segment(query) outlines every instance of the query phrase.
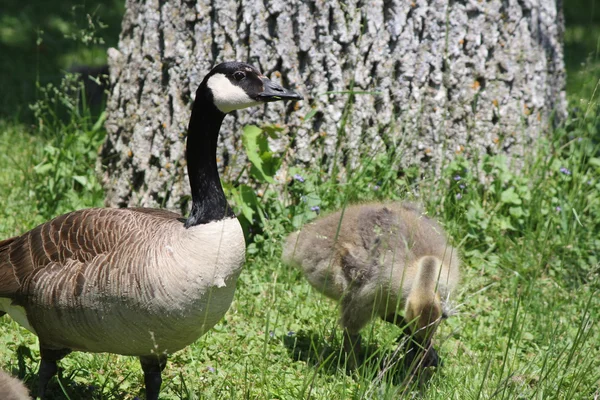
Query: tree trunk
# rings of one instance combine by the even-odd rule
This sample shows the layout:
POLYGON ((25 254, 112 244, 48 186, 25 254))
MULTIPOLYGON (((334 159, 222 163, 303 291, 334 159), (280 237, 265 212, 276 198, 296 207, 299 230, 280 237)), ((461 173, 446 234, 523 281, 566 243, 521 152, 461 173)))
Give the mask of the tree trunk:
POLYGON ((107 139, 102 151, 101 164, 108 206, 160 206, 185 211, 189 189, 185 174, 184 143, 193 94, 201 80, 216 62, 231 60, 246 61, 306 96, 297 106, 274 103, 259 109, 242 110, 226 118, 221 133, 219 158, 222 170, 239 169, 246 161, 240 149, 239 133, 244 124, 282 123, 293 135, 272 142, 273 149, 280 152, 290 143, 287 161, 330 172, 335 160, 343 178, 345 170, 357 168, 360 155, 395 150, 399 168, 415 165, 439 170, 444 162, 458 154, 470 157, 502 151, 519 160, 556 118, 564 117, 566 107, 562 39, 564 25, 560 0, 413 0, 332 1, 270 0, 188 1, 128 0, 118 49, 109 50, 110 75, 113 88, 108 104, 107 139), (314 110, 313 118, 302 119, 314 110))

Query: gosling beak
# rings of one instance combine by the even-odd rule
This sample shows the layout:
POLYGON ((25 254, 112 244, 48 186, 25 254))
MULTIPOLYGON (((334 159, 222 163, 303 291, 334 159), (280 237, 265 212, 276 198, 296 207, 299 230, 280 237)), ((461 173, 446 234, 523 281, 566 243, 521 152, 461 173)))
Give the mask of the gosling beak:
POLYGON ((301 95, 293 91, 284 88, 278 84, 263 76, 262 79, 264 90, 256 96, 255 100, 265 102, 269 102, 281 100, 302 100, 303 98, 301 95))

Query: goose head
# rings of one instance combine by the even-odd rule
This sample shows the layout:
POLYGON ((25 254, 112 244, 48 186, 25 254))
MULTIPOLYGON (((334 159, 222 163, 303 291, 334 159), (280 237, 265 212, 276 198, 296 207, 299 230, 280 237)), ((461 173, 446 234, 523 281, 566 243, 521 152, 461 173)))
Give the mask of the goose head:
POLYGON ((232 111, 258 105, 264 103, 282 100, 301 100, 302 96, 295 92, 285 88, 267 78, 257 69, 249 64, 238 62, 225 62, 214 67, 206 77, 200 86, 199 90, 206 91, 212 98, 212 102, 219 111, 226 114, 232 111))
POLYGON ((234 216, 227 203, 219 178, 216 157, 219 131, 223 120, 227 114, 233 111, 274 101, 289 100, 301 100, 302 96, 293 91, 284 88, 266 77, 257 69, 249 64, 238 62, 225 62, 214 67, 205 77, 197 90, 189 126, 186 150, 187 165, 192 197, 192 207, 190 215, 185 223, 186 228, 234 216))

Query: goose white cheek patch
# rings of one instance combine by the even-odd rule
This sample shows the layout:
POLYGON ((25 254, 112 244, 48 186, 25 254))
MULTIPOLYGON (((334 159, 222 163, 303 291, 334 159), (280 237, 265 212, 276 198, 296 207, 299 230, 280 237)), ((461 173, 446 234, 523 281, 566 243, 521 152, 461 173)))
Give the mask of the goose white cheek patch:
POLYGON ((225 114, 234 110, 241 109, 262 104, 249 97, 243 89, 231 83, 231 81, 223 74, 215 74, 209 78, 207 85, 212 92, 215 106, 225 114))

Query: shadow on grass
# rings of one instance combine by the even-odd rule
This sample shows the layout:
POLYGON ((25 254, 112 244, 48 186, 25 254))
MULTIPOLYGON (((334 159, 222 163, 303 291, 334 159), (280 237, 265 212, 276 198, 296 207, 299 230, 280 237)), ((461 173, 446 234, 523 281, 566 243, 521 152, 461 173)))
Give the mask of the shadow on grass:
POLYGON ((359 356, 360 364, 354 371, 348 368, 347 357, 339 340, 335 338, 325 338, 320 332, 300 330, 296 334, 283 336, 282 340, 291 359, 295 361, 303 361, 317 369, 316 373, 322 373, 334 376, 342 371, 347 374, 371 381, 377 380, 391 383, 395 385, 408 385, 417 384, 421 387, 428 382, 434 369, 430 368, 420 370, 418 376, 410 373, 410 366, 413 358, 406 357, 404 336, 399 337, 396 345, 389 348, 384 348, 371 341, 362 340, 362 351, 359 356))
MULTIPOLYGON (((101 400, 105 399, 122 400, 131 397, 130 393, 123 393, 119 388, 120 384, 128 379, 129 375, 122 377, 120 382, 112 390, 107 388, 93 386, 81 383, 74 380, 76 374, 81 371, 73 370, 69 375, 65 375, 59 363, 59 370, 56 378, 51 379, 47 387, 45 399, 48 400, 80 399, 101 400)), ((39 366, 39 360, 32 353, 29 347, 22 345, 17 348, 18 370, 9 372, 13 375, 24 381, 32 396, 36 396, 38 393, 39 379, 37 370, 39 366)))

